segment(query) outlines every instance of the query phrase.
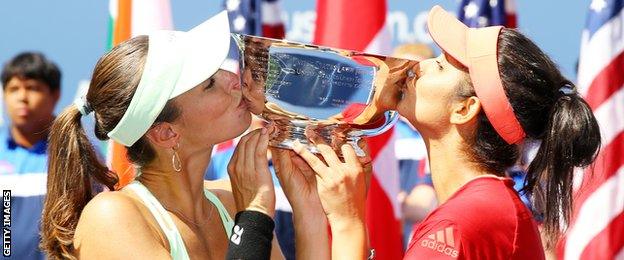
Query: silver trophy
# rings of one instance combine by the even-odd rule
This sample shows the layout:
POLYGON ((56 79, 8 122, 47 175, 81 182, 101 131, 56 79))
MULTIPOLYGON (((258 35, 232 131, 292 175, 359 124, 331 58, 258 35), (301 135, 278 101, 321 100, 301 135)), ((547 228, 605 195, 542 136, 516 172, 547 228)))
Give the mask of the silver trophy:
POLYGON ((345 143, 350 143, 361 157, 364 153, 357 144, 362 137, 378 135, 390 129, 398 119, 398 114, 394 109, 402 94, 401 90, 409 78, 413 76, 412 69, 417 61, 375 55, 358 52, 239 34, 232 34, 239 50, 239 64, 243 93, 249 104, 251 112, 276 125, 276 130, 270 138, 270 145, 291 150, 296 139, 314 153, 318 152, 310 143, 310 139, 321 138, 340 154, 340 147, 345 143))

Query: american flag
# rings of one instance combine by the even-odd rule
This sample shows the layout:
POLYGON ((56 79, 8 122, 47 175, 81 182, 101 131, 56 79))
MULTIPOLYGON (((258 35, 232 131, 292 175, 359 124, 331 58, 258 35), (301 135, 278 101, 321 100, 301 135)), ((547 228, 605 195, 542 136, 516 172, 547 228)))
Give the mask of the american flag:
POLYGON ((603 147, 595 163, 594 168, 575 176, 576 190, 572 220, 559 251, 559 259, 624 259, 624 99, 624 26, 624 0, 591 0, 586 25, 582 34, 577 87, 592 109, 600 125, 603 147))
MULTIPOLYGON (((281 16, 281 12, 279 0, 224 0, 224 7, 228 12, 230 23, 231 32, 238 33, 280 39, 285 38, 285 27, 281 16)), ((232 43, 228 57, 223 67, 231 71, 237 71, 238 67, 238 52, 236 46, 232 43)))
POLYGON ((461 0, 460 9, 458 12, 458 19, 470 27, 481 27, 497 25, 502 25, 511 28, 517 27, 517 22, 515 8, 515 4, 513 0, 461 0))

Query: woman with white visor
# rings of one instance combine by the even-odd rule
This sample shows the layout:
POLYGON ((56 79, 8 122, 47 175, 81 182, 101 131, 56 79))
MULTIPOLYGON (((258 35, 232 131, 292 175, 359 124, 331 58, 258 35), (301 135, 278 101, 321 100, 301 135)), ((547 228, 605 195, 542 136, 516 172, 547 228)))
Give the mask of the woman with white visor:
MULTIPOLYGON (((272 184, 268 172, 257 175, 259 185, 246 187, 253 196, 243 197, 235 191, 233 196, 229 182, 204 182, 203 176, 210 159, 213 145, 238 136, 249 127, 251 116, 236 74, 219 69, 229 50, 230 38, 227 14, 223 12, 187 32, 171 31, 158 31, 146 36, 138 36, 120 44, 100 58, 94 70, 89 90, 85 97, 63 111, 54 122, 50 135, 48 189, 42 224, 42 247, 50 258, 123 259, 224 259, 233 225, 232 216, 238 211, 253 210, 272 216, 275 202, 272 184), (81 117, 93 113, 95 120, 95 134, 101 140, 111 139, 127 147, 129 160, 136 166, 137 176, 133 182, 116 192, 117 176, 100 162, 81 125, 81 117), (94 193, 98 185, 105 185, 111 192, 94 193)), ((268 135, 265 129, 252 132, 243 138, 249 146, 238 151, 238 159, 253 169, 255 163, 266 164, 266 155, 256 161, 255 149, 266 154, 268 135)), ((274 239, 271 258, 283 258, 274 239)))

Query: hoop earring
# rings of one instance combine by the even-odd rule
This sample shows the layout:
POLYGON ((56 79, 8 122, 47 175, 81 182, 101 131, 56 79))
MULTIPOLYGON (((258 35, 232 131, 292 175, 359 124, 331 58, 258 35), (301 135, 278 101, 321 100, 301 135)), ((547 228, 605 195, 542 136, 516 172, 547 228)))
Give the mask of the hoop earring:
POLYGON ((176 146, 177 147, 173 149, 174 152, 172 158, 172 164, 174 171, 179 172, 181 171, 182 167, 181 161, 178 154, 176 150, 179 149, 179 143, 177 143, 176 146))

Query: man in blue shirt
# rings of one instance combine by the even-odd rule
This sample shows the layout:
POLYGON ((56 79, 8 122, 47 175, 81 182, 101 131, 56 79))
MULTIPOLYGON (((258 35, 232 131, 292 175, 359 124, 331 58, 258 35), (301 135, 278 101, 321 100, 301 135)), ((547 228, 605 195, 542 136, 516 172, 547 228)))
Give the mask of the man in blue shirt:
POLYGON ((46 188, 47 164, 47 140, 49 128, 54 120, 53 110, 60 96, 60 86, 61 74, 57 66, 39 53, 26 52, 18 55, 4 65, 1 75, 3 90, 3 99, 9 119, 7 126, 0 128, 0 190, 11 190, 10 225, 11 236, 10 249, 10 258, 17 259, 44 259, 44 255, 38 247, 40 240, 39 230, 41 216, 46 188))

